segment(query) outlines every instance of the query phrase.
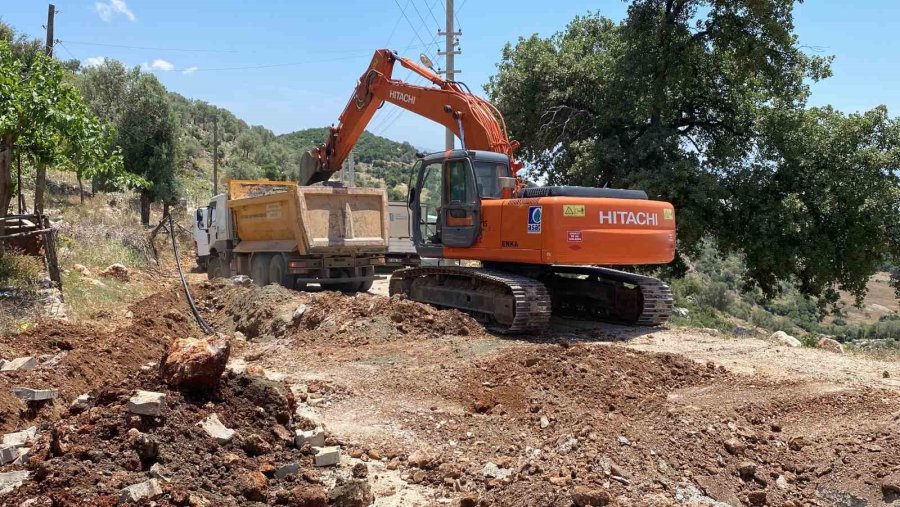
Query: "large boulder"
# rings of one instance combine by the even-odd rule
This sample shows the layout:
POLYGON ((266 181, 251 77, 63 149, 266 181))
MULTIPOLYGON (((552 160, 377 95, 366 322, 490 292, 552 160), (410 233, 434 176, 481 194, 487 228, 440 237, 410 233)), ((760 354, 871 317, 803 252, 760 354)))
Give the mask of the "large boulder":
POLYGON ((174 387, 181 387, 189 389, 212 389, 217 387, 229 357, 230 349, 230 343, 222 334, 198 339, 190 338, 174 340, 169 346, 161 362, 161 376, 166 383, 174 387))
POLYGON ((817 343, 816 348, 832 352, 839 353, 843 353, 844 351, 842 344, 834 339, 829 337, 821 337, 817 343))
POLYGON ((799 347, 803 344, 798 339, 788 334, 783 331, 777 331, 770 335, 770 340, 784 346, 793 347, 799 347))

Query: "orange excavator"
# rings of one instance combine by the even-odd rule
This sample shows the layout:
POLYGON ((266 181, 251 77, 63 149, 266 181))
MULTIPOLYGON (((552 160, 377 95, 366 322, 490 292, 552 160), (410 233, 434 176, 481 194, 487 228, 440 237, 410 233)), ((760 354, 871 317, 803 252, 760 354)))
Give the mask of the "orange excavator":
POLYGON ((636 325, 658 325, 668 320, 674 304, 669 286, 654 278, 615 270, 605 266, 669 263, 675 256, 675 218, 672 204, 648 199, 644 191, 567 186, 527 187, 518 175, 523 164, 513 158, 518 142, 509 139, 502 115, 491 103, 471 93, 463 83, 446 80, 430 69, 385 49, 376 51, 339 120, 325 143, 302 156, 299 183, 307 185, 327 180, 342 164, 377 110, 386 101, 434 121, 453 131, 462 147, 425 156, 417 161, 412 171, 409 198, 411 233, 420 257, 480 261, 481 267, 451 266, 422 266, 394 271, 389 292, 444 308, 456 308, 480 318, 496 331, 512 333, 533 332, 547 327, 551 314, 636 325), (419 86, 391 78, 396 62, 430 81, 432 86, 419 86))

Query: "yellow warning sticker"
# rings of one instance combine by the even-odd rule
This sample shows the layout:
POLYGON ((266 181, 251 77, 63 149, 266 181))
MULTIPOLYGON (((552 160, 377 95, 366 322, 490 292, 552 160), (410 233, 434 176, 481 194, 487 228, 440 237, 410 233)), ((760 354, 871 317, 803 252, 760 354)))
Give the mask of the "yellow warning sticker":
POLYGON ((667 220, 673 220, 674 218, 674 210, 670 209, 671 208, 667 208, 665 209, 664 210, 664 219, 667 220))
POLYGON ((563 210, 564 216, 569 217, 585 217, 585 205, 564 205, 563 210))

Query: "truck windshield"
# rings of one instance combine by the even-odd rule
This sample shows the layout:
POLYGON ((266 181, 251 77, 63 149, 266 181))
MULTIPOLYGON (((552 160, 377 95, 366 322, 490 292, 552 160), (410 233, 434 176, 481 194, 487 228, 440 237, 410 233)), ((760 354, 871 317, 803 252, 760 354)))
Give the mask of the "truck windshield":
POLYGON ((501 197, 500 177, 510 177, 508 164, 503 163, 475 160, 474 165, 479 195, 483 198, 497 198, 501 197))

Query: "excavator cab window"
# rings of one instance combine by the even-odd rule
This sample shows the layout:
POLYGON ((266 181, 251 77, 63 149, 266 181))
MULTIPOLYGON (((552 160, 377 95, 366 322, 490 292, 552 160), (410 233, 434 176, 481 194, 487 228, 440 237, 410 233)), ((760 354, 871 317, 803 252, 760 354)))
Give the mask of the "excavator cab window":
POLYGON ((474 165, 475 174, 477 182, 479 196, 482 198, 500 198, 502 190, 500 183, 500 178, 511 176, 508 164, 488 161, 476 161, 474 165))
POLYGON ((455 247, 471 247, 477 239, 480 232, 481 221, 480 216, 480 200, 476 187, 475 175, 470 158, 456 158, 444 161, 444 180, 445 198, 440 215, 441 225, 441 241, 444 246, 455 247))
POLYGON ((439 218, 442 201, 442 163, 438 161, 429 164, 423 169, 422 176, 421 190, 419 194, 419 201, 421 212, 421 217, 418 225, 421 232, 421 236, 426 243, 440 244, 439 218))

